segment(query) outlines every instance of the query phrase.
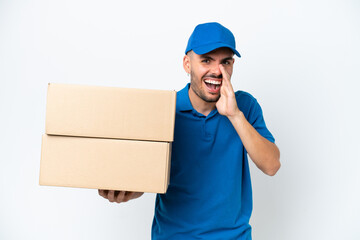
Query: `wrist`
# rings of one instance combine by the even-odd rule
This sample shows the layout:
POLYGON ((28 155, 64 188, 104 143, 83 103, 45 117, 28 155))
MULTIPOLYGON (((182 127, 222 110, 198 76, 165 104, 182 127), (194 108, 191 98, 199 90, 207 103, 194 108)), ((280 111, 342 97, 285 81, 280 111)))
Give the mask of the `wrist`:
POLYGON ((232 122, 237 119, 240 120, 243 116, 244 118, 244 115, 242 111, 238 109, 236 110, 234 114, 230 115, 227 116, 230 121, 232 122))

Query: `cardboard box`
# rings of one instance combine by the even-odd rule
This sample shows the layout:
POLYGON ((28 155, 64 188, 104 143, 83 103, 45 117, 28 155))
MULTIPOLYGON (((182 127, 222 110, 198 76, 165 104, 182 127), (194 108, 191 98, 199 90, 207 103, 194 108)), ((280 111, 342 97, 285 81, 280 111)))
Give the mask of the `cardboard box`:
POLYGON ((169 184, 170 170, 171 144, 173 140, 175 117, 176 91, 129 89, 120 88, 87 86, 63 84, 49 84, 48 91, 46 114, 46 132, 43 136, 40 170, 40 185, 73 187, 146 192, 165 193, 169 184))
POLYGON ((102 189, 162 193, 166 192, 169 182, 171 143, 162 142, 140 141, 135 141, 112 139, 74 137, 52 136, 43 134, 40 174, 40 185, 42 185, 102 189))
POLYGON ((114 87, 105 87, 63 84, 52 84, 48 84, 48 89, 46 115, 46 133, 53 135, 79 136, 139 140, 159 141, 172 142, 173 140, 175 116, 176 92, 174 91, 156 90, 130 89, 114 87))

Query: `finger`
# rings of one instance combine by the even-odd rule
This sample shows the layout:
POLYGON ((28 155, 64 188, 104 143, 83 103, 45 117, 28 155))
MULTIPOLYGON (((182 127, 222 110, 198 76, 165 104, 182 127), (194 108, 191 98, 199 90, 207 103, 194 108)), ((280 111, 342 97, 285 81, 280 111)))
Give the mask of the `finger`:
POLYGON ((138 198, 142 196, 144 193, 145 192, 135 192, 133 198, 134 200, 134 198, 138 198))
POLYGON ((124 197, 126 192, 124 191, 119 191, 118 195, 117 195, 115 200, 118 204, 119 203, 123 202, 124 197))
POLYGON ((220 64, 220 67, 219 67, 223 77, 222 83, 220 91, 221 91, 221 94, 225 94, 226 92, 230 87, 230 79, 229 81, 230 76, 225 69, 223 65, 220 64))
POLYGON ((100 196, 101 196, 107 199, 108 190, 103 190, 99 189, 98 191, 100 196))
POLYGON ((231 94, 233 91, 232 85, 230 81, 230 76, 223 65, 220 64, 220 70, 222 73, 223 78, 222 87, 224 86, 226 87, 222 90, 226 90, 230 91, 227 93, 231 94))
POLYGON ((225 84, 223 79, 223 81, 220 89, 220 96, 226 96, 226 90, 225 90, 227 87, 226 82, 225 84))
POLYGON ((223 83, 224 81, 227 85, 230 81, 230 76, 226 70, 225 69, 223 65, 221 64, 220 63, 219 67, 223 77, 223 83))
POLYGON ((134 198, 134 195, 137 193, 135 192, 126 192, 126 193, 123 199, 123 202, 126 202, 134 198))
POLYGON ((107 199, 111 202, 114 202, 115 200, 115 191, 111 190, 110 189, 107 195, 107 199))
POLYGON ((103 197, 104 197, 104 190, 98 189, 98 194, 103 197))

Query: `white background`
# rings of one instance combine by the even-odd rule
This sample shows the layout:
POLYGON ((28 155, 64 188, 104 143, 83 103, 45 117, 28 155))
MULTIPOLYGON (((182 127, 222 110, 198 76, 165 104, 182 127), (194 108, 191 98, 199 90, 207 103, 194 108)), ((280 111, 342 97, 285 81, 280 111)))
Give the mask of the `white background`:
POLYGON ((281 151, 282 168, 275 177, 267 177, 251 163, 254 198, 254 209, 251 221, 254 240, 360 239, 360 195, 359 112, 360 2, 356 0, 323 0, 187 1, 78 1, 0 0, 0 124, 1 128, 0 207, 0 239, 150 239, 155 194, 146 194, 141 198, 125 204, 112 204, 99 197, 96 190, 38 186, 41 140, 44 129, 46 94, 48 82, 157 89, 180 90, 189 80, 182 68, 182 59, 188 38, 197 23, 217 21, 231 29, 237 40, 237 47, 242 55, 236 62, 232 80, 234 88, 248 91, 256 97, 262 106, 267 126, 272 132, 281 151))

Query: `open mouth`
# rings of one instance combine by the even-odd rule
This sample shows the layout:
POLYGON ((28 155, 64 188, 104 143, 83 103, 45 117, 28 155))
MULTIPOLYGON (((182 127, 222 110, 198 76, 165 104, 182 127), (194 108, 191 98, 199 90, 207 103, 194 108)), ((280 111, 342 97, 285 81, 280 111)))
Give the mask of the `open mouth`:
POLYGON ((204 82, 209 91, 213 93, 217 93, 220 90, 222 82, 221 80, 215 80, 205 79, 204 82))

